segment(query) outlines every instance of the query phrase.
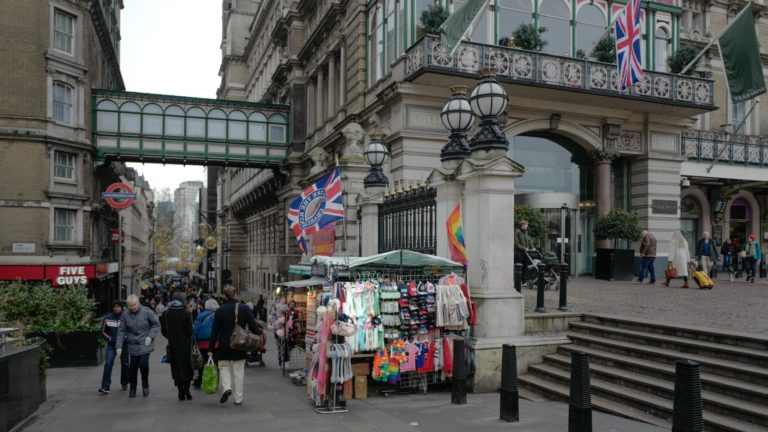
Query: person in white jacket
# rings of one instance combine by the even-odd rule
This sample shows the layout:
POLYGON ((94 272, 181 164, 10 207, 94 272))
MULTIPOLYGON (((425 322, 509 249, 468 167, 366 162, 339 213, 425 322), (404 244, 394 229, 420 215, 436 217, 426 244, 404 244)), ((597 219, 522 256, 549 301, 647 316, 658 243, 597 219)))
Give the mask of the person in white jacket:
MULTIPOLYGON (((670 242, 668 260, 668 268, 673 268, 677 270, 677 277, 682 277, 684 282, 682 288, 688 288, 688 263, 690 259, 689 244, 680 231, 675 231, 670 242)), ((668 287, 671 280, 668 276, 664 285, 668 287)))

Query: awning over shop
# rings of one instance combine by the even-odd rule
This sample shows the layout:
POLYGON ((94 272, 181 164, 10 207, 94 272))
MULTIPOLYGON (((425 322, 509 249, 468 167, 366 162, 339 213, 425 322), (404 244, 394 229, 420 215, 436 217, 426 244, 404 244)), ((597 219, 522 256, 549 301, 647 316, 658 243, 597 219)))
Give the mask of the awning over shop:
POLYGON ((294 288, 302 288, 312 286, 319 286, 324 285, 329 283, 326 279, 322 278, 312 278, 308 279, 294 281, 274 283, 271 285, 278 286, 294 288))
POLYGON ((290 265, 288 269, 288 274, 292 275, 305 276, 311 276, 311 265, 307 263, 300 263, 298 264, 290 265))
POLYGON ((318 256, 312 257, 311 262, 324 264, 329 267, 334 266, 344 266, 350 268, 366 266, 392 266, 415 267, 448 267, 463 268, 462 264, 443 257, 419 253, 414 251, 406 250, 395 250, 367 257, 334 257, 318 256))

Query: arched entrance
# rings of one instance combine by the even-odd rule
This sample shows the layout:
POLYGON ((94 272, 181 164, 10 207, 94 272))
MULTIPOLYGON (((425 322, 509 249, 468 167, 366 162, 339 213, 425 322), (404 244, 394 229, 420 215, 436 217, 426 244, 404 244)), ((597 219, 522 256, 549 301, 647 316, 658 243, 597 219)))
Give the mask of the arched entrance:
POLYGON ((732 239, 740 244, 746 241, 746 237, 750 234, 754 234, 760 238, 760 223, 759 206, 757 201, 751 193, 741 189, 728 203, 725 210, 725 232, 732 239))
POLYGON ((548 234, 542 246, 543 250, 557 254, 564 253, 572 275, 591 273, 594 250, 594 225, 595 175, 592 158, 584 147, 572 139, 549 131, 527 131, 510 138, 509 157, 525 167, 525 174, 515 181, 516 197, 516 204, 524 204, 540 210, 547 221, 548 234), (565 211, 565 225, 560 221, 565 211))
POLYGON ((722 239, 722 229, 721 225, 711 226, 710 209, 709 203, 705 194, 702 190, 694 188, 683 189, 681 204, 681 231, 688 242, 691 256, 695 256, 695 248, 698 241, 702 236, 705 231, 710 232, 715 239, 719 244, 722 239), (718 235, 721 237, 718 242, 718 235))

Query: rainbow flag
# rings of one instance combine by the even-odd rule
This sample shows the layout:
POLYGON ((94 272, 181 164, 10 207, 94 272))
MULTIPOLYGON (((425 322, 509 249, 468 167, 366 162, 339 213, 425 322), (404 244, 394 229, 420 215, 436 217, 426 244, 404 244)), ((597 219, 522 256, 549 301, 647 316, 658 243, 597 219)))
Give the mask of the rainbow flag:
POLYGON ((461 203, 459 202, 456 207, 450 215, 446 222, 448 237, 448 243, 450 254, 452 260, 467 265, 468 263, 464 239, 461 215, 461 203))

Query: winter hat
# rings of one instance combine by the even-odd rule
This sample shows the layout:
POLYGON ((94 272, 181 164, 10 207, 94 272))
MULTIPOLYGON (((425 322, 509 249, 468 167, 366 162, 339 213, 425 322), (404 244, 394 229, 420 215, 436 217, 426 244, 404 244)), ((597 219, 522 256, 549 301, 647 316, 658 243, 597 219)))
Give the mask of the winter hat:
POLYGON ((123 306, 121 301, 119 300, 113 300, 111 303, 111 307, 118 305, 122 307, 123 306))
POLYGON ((748 237, 750 241, 755 242, 756 240, 756 236, 754 234, 750 234, 748 237))

